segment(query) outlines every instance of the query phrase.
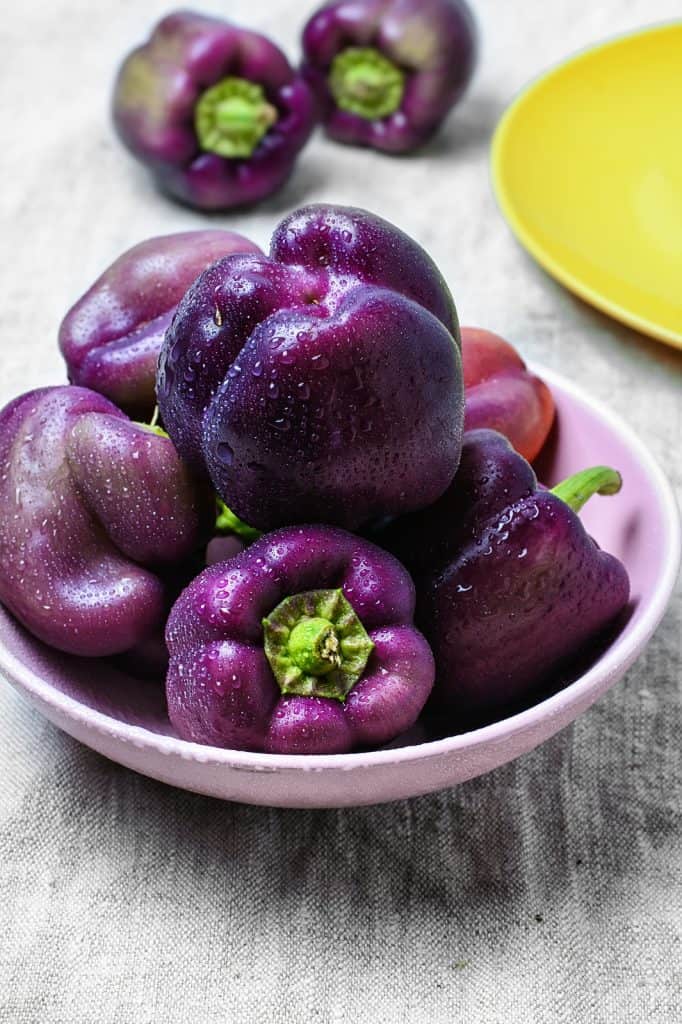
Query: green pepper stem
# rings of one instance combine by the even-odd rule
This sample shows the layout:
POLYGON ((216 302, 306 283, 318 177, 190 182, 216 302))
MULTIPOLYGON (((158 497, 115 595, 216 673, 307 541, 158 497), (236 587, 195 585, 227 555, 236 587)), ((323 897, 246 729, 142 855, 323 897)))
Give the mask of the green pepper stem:
POLYGON ((236 535, 246 542, 250 543, 256 540, 261 536, 261 532, 238 518, 232 510, 219 498, 217 498, 217 514, 215 524, 217 532, 223 534, 231 534, 236 535))
POLYGON ((339 652, 339 639, 331 623, 327 619, 315 617, 301 620, 291 631, 288 641, 288 649, 293 662, 303 671, 316 676, 325 675, 342 664, 339 652))
POLYGON ((154 409, 153 415, 149 423, 143 423, 139 421, 134 421, 135 425, 146 431, 165 438, 169 438, 168 434, 159 424, 159 407, 157 403, 154 409))
POLYGON ((329 88, 338 107, 369 120, 385 118, 398 110, 402 101, 405 83, 405 73, 376 48, 349 47, 337 54, 332 63, 329 75, 329 88))
POLYGON ((278 110, 267 101, 263 87, 256 83, 236 77, 227 77, 211 87, 201 94, 195 108, 195 129, 200 146, 204 151, 212 152, 229 159, 247 159, 251 157, 261 140, 278 118, 278 110))
POLYGON ((551 489, 551 493, 558 497, 577 513, 594 494, 611 495, 618 493, 622 485, 622 479, 620 473, 613 469, 605 466, 596 466, 581 471, 564 480, 551 489))
POLYGON ((275 678, 283 694, 333 698, 343 701, 363 673, 374 645, 341 589, 303 592, 286 598, 263 620, 264 650, 275 678))

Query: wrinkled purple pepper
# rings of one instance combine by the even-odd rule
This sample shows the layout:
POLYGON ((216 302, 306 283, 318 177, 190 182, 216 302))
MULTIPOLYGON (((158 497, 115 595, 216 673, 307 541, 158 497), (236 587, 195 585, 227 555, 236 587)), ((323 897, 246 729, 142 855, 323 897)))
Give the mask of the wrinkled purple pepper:
POLYGON ((171 611, 165 635, 171 659, 166 686, 170 719, 182 738, 215 746, 278 753, 342 753, 361 746, 379 746, 413 726, 432 688, 434 673, 433 657, 425 640, 413 625, 414 587, 405 569, 389 554, 363 539, 332 527, 308 526, 283 529, 265 536, 236 557, 206 569, 183 592, 171 611))
POLYGON ((614 557, 600 550, 584 529, 576 513, 593 493, 614 494, 621 488, 619 475, 601 466, 577 474, 550 491, 540 488, 530 464, 496 431, 481 429, 465 433, 460 467, 451 487, 432 507, 391 524, 378 539, 406 563, 418 582, 418 621, 433 649, 437 667, 434 703, 457 713, 488 715, 526 698, 568 662, 586 651, 624 608, 629 598, 629 580, 624 566, 614 557))
POLYGON ((393 153, 412 151, 431 137, 463 93, 473 73, 476 55, 475 25, 469 7, 461 0, 335 0, 316 11, 303 30, 303 74, 319 101, 321 116, 329 135, 342 142, 367 146, 393 153))
POLYGON ((314 100, 303 78, 293 71, 283 53, 264 36, 221 20, 187 11, 177 11, 160 20, 148 41, 127 56, 119 71, 113 95, 113 119, 120 138, 133 155, 149 167, 162 189, 194 207, 205 209, 226 209, 255 203, 281 188, 291 172, 298 154, 307 141, 315 124, 314 100))
POLYGON ((164 571, 176 576, 180 562, 191 555, 208 532, 216 511, 213 496, 198 486, 167 438, 132 422, 103 396, 80 387, 62 386, 34 390, 15 399, 0 412, 0 601, 36 636, 51 646, 74 654, 92 656, 112 655, 152 645, 162 629, 173 591, 163 579, 164 571))
POLYGON ((255 255, 226 257, 205 271, 185 295, 168 330, 159 361, 157 395, 163 421, 180 454, 195 467, 206 467, 220 496, 241 519, 262 530, 293 523, 324 522, 355 528, 374 519, 427 505, 437 499, 451 482, 459 461, 463 415, 463 387, 457 318, 451 295, 435 265, 421 247, 391 224, 363 210, 321 205, 295 211, 274 231, 269 258, 255 255))
POLYGON ((148 239, 125 252, 103 273, 69 311, 62 322, 59 333, 59 344, 67 365, 70 382, 100 392, 126 411, 139 418, 151 416, 155 403, 155 378, 159 352, 165 332, 185 291, 203 270, 220 257, 238 252, 260 252, 259 247, 234 231, 203 230, 184 232, 148 239))

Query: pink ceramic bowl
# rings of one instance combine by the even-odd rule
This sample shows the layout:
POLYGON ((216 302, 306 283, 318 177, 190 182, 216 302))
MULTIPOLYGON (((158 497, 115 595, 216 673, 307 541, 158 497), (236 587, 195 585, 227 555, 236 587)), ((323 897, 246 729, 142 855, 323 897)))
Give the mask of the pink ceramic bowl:
POLYGON ((593 665, 565 688, 527 710, 480 729, 443 739, 372 752, 323 756, 259 754, 205 747, 177 739, 167 718, 162 687, 157 683, 141 683, 98 662, 57 654, 28 635, 7 613, 0 609, 0 669, 11 683, 33 700, 45 716, 69 734, 113 760, 166 783, 216 797, 257 804, 297 807, 329 807, 377 803, 445 788, 484 773, 531 750, 574 720, 625 673, 648 641, 664 613, 676 579, 680 554, 679 519, 674 497, 664 475, 635 435, 618 419, 554 373, 535 368, 552 386, 558 407, 558 425, 539 470, 542 481, 551 484, 587 465, 604 462, 621 470, 625 482, 620 494, 605 501, 595 497, 582 511, 583 522, 601 546, 618 556, 626 564, 632 583, 632 612, 622 631, 593 665))

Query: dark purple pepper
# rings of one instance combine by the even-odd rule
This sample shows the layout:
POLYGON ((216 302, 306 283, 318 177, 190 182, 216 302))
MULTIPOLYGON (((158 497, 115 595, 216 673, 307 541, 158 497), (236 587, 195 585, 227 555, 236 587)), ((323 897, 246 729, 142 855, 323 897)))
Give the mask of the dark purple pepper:
POLYGON ((151 417, 155 403, 155 379, 159 353, 165 332, 185 291, 204 269, 220 257, 239 252, 261 253, 259 247, 238 233, 224 230, 203 230, 184 232, 148 239, 127 250, 103 273, 69 311, 62 322, 59 333, 59 344, 68 368, 69 382, 101 392, 130 414, 141 419, 151 417))
POLYGON ((275 231, 269 257, 235 256, 218 261, 188 290, 167 333, 159 363, 157 395, 164 424, 182 456, 198 467, 206 467, 220 496, 240 518, 262 530, 298 522, 330 522, 350 528, 431 503, 449 486, 459 462, 464 403, 457 317, 450 293, 435 265, 421 247, 394 226, 363 210, 319 205, 293 212, 275 231))
POLYGON ((471 12, 464 0, 332 0, 313 15, 303 31, 303 73, 319 101, 322 117, 328 134, 339 141, 397 153, 413 150, 431 137, 463 93, 473 73, 476 56, 476 32, 471 12))
POLYGON ((197 484, 167 437, 134 423, 104 397, 81 387, 63 386, 36 390, 20 396, 0 411, 0 600, 34 635, 53 647, 78 655, 109 655, 147 647, 162 628, 174 584, 165 580, 177 574, 179 563, 190 557, 209 531, 215 508, 213 495, 197 484))
POLYGON ((416 575, 419 596, 417 621, 432 645, 438 671, 433 701, 457 713, 490 714, 524 699, 550 680, 569 661, 584 653, 623 610, 629 598, 628 572, 616 558, 602 551, 585 531, 576 512, 593 493, 614 494, 620 489, 620 477, 612 470, 600 466, 579 473, 550 491, 540 488, 530 466, 499 433, 482 429, 465 433, 461 464, 452 486, 434 506, 390 525, 378 539, 406 561, 416 575))
POLYGON ((390 554, 347 532, 322 525, 284 529, 264 536, 244 552, 201 573, 181 595, 169 615, 166 636, 171 661, 166 684, 170 719, 182 738, 215 746, 280 753, 342 753, 357 747, 385 744, 414 725, 430 692, 434 673, 433 657, 427 643, 413 625, 414 588, 408 573, 390 554))
POLYGON ((123 143, 142 162, 149 167, 162 189, 192 206, 204 209, 226 209, 256 203, 281 187, 290 174, 299 153, 311 134, 315 119, 313 98, 302 77, 294 72, 283 53, 264 36, 221 20, 185 10, 170 14, 157 24, 148 42, 134 50, 124 61, 118 73, 113 99, 114 124, 123 143))

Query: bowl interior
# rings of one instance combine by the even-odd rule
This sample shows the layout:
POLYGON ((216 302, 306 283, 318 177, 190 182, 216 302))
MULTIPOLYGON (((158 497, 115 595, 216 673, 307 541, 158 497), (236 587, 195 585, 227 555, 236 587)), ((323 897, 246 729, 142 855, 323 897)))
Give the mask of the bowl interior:
MULTIPOLYGON (((549 485, 588 465, 604 462, 622 471, 624 484, 619 496, 591 499, 581 514, 587 529, 602 547, 619 557, 626 564, 632 584, 631 615, 600 660, 610 659, 609 674, 613 677, 615 663, 625 667, 650 634, 662 614, 675 576, 678 553, 678 528, 673 499, 664 477, 636 438, 623 425, 556 376, 536 367, 553 388, 558 410, 557 424, 537 466, 540 478, 549 485)), ((167 717, 161 680, 140 681, 101 661, 78 658, 54 652, 32 637, 0 608, 0 667, 13 682, 44 704, 58 707, 59 714, 112 731, 124 742, 129 741, 170 751, 162 738, 175 736, 167 717)), ((203 748, 217 761, 275 763, 274 755, 245 755, 238 752, 203 748)), ((453 750, 467 741, 467 733, 434 743, 426 742, 410 750, 426 752, 450 744, 453 750)), ((327 759, 350 765, 359 757, 368 765, 382 753, 364 752, 327 759)), ((549 701, 507 720, 512 728, 524 715, 553 714, 549 701)), ((185 759, 193 757, 197 746, 175 739, 172 749, 185 759)), ((416 743, 414 733, 403 740, 406 745, 416 743)), ((592 665, 591 676, 599 684, 599 674, 592 665)), ((495 742, 499 742, 501 732, 497 724, 495 742)), ((580 695, 581 708, 586 706, 584 693, 580 695)), ((311 758, 287 759, 299 763, 311 758)))
POLYGON ((679 282, 679 253, 682 228, 682 136, 678 126, 682 102, 682 22, 611 41, 568 60, 534 83, 511 105, 499 125, 493 145, 493 177, 500 206, 520 240, 549 272, 590 302, 635 327, 682 348, 682 293, 679 282))

